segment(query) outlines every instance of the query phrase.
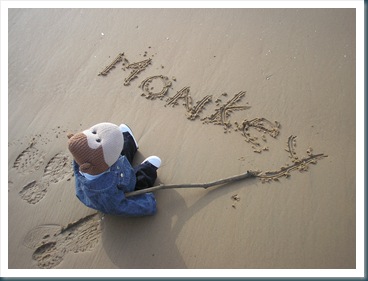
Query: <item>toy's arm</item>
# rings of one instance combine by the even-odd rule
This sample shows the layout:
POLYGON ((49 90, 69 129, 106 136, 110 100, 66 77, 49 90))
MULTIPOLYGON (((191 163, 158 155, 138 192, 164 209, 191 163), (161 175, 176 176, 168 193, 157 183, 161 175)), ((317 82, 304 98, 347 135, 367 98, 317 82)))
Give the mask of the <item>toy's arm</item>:
POLYGON ((121 207, 120 211, 125 215, 130 216, 139 216, 154 215, 156 212, 156 201, 154 195, 151 193, 147 193, 145 194, 139 195, 126 198, 121 202, 121 207))

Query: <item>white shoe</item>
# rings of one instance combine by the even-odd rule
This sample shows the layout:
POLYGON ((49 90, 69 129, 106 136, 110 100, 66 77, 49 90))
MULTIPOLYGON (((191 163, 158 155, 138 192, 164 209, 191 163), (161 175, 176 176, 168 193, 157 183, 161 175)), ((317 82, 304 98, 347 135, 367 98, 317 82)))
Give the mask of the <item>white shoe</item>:
POLYGON ((147 158, 142 162, 143 165, 143 163, 148 161, 151 164, 157 168, 159 168, 161 165, 161 159, 159 157, 155 156, 151 156, 147 158))
POLYGON ((127 132, 131 135, 135 143, 137 149, 139 148, 138 144, 135 138, 131 129, 125 124, 121 124, 119 127, 119 128, 122 133, 127 132))

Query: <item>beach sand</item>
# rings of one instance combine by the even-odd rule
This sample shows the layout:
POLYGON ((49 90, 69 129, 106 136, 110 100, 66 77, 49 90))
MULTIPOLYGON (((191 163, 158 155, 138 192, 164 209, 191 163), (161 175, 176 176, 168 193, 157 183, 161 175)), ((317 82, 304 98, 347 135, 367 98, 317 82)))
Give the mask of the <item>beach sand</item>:
POLYGON ((113 268, 248 269, 348 269, 356 268, 356 199, 355 46, 355 9, 10 9, 9 14, 8 175, 9 269, 56 268, 60 269, 113 268), (126 218, 99 214, 83 205, 75 196, 71 164, 72 159, 67 149, 67 132, 76 133, 100 122, 125 123, 131 127, 140 145, 135 164, 152 155, 158 155, 163 161, 156 184, 204 183, 244 173, 248 170, 275 171, 273 181, 264 183, 256 178, 207 189, 175 189, 155 191, 159 211, 154 217, 126 218), (192 103, 186 106, 182 97, 174 107, 169 103, 184 87, 190 87, 189 92, 181 91, 192 97, 192 103), (120 53, 124 53, 120 62, 105 75, 99 75, 120 53), (189 109, 199 109, 193 121, 188 118, 189 109), (297 169, 282 176, 285 171, 294 164, 297 169), (127 81, 132 71, 139 71, 134 79, 127 81), (147 60, 145 67, 133 64, 147 60), (313 155, 324 154, 313 163, 313 155))

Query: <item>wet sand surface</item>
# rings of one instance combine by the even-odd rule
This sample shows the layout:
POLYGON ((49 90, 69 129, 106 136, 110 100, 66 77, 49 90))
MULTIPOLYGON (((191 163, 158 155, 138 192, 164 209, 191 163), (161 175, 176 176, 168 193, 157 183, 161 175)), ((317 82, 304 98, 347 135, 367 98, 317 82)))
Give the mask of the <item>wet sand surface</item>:
POLYGON ((355 9, 9 9, 9 91, 8 98, 9 120, 8 157, 9 234, 9 268, 110 268, 251 269, 310 269, 355 269, 356 190, 355 55, 355 9), (131 127, 141 147, 135 159, 137 164, 150 155, 159 155, 163 162, 156 184, 204 183, 244 173, 250 170, 259 172, 259 177, 208 189, 170 189, 155 192, 159 211, 154 217, 126 218, 99 214, 80 203, 75 195, 71 164, 72 158, 67 149, 67 132, 79 132, 99 122, 126 123, 131 127))

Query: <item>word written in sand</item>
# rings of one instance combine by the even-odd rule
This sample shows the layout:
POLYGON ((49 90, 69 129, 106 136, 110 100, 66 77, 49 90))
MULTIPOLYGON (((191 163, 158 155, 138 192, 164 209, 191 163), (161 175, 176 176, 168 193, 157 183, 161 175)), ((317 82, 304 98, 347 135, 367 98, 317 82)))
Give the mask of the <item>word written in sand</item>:
MULTIPOLYGON (((245 96, 246 92, 242 91, 236 94, 226 102, 222 104, 220 97, 215 100, 216 106, 214 113, 201 119, 200 115, 204 110, 206 105, 213 101, 213 95, 207 95, 194 104, 193 99, 190 94, 190 86, 185 86, 176 93, 173 97, 169 97, 166 101, 165 107, 168 106, 174 107, 179 104, 179 100, 183 101, 184 108, 186 109, 186 115, 187 119, 192 120, 200 119, 205 124, 222 125, 225 133, 231 132, 234 124, 234 131, 239 131, 245 137, 245 141, 252 144, 253 151, 259 153, 263 151, 269 151, 267 146, 262 147, 257 141, 258 137, 251 134, 247 129, 251 127, 263 131, 262 140, 266 142, 266 134, 276 139, 279 132, 280 125, 276 120, 274 124, 265 118, 255 118, 250 121, 245 120, 239 125, 236 121, 233 125, 229 119, 231 112, 245 110, 251 108, 249 105, 239 105, 241 99, 245 96), (265 126, 266 121, 272 126, 265 126)), ((172 81, 166 76, 162 75, 155 75, 146 78, 140 83, 139 87, 142 91, 141 96, 151 100, 159 99, 162 100, 168 93, 172 85, 172 81), (156 87, 161 90, 155 91, 156 87)), ((152 59, 148 59, 130 64, 127 59, 122 57, 124 53, 120 53, 100 74, 106 75, 118 63, 123 61, 123 70, 127 69, 132 71, 124 81, 124 85, 128 86, 133 79, 134 79, 152 63, 152 59)), ((227 96, 227 92, 220 95, 227 96)), ((177 81, 173 76, 172 80, 177 81)))
POLYGON ((257 175, 263 183, 268 182, 274 181, 278 181, 282 177, 286 177, 286 178, 290 177, 290 172, 298 170, 301 172, 309 170, 309 164, 317 164, 317 160, 320 160, 328 156, 322 153, 318 154, 313 154, 311 146, 307 151, 307 156, 302 157, 300 158, 298 157, 295 149, 296 145, 296 136, 289 136, 287 143, 287 147, 285 150, 289 153, 289 157, 292 163, 288 163, 284 166, 282 166, 279 170, 271 171, 261 172, 257 175))

